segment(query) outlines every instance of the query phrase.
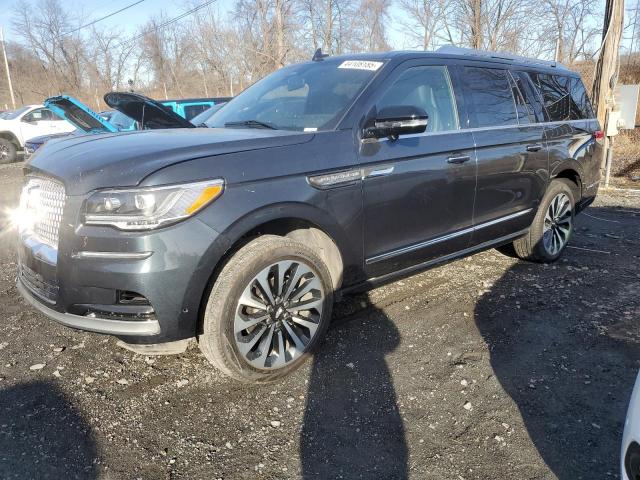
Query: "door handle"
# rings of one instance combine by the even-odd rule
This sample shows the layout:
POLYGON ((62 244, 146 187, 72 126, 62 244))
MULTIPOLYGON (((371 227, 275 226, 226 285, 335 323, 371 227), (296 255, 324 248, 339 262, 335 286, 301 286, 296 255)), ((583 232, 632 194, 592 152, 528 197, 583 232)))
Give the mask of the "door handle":
POLYGON ((535 152, 540 151, 543 147, 540 145, 530 145, 526 147, 526 150, 529 152, 535 152))
POLYGON ((447 162, 451 164, 462 164, 470 160, 470 156, 468 155, 462 155, 460 156, 451 156, 447 158, 447 162))

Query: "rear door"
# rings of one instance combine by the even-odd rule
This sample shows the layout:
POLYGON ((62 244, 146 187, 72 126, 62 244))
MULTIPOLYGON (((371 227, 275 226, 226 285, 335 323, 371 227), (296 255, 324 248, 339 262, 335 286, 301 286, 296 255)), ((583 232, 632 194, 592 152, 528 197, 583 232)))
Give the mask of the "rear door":
POLYGON ((544 127, 536 122, 537 118, 530 99, 531 92, 525 88, 518 74, 512 74, 507 68, 469 65, 459 67, 470 122, 476 147, 477 165, 477 183, 474 213, 474 231, 471 244, 478 245, 511 235, 528 228, 544 193, 548 180, 548 153, 544 135, 544 127))
POLYGON ((531 72, 530 77, 535 86, 539 89, 548 119, 546 131, 550 152, 550 171, 551 177, 567 168, 574 170, 579 174, 582 185, 582 196, 586 198, 594 195, 597 191, 600 178, 600 166, 596 153, 596 142, 594 134, 600 128, 593 111, 582 82, 579 77, 565 73, 559 74, 553 73, 531 72))
POLYGON ((427 131, 422 134, 401 136, 397 139, 360 140, 359 155, 363 171, 364 235, 365 271, 370 278, 413 266, 467 247, 470 239, 475 188, 475 163, 472 132, 461 130, 456 106, 459 100, 454 93, 448 65, 441 60, 425 60, 406 62, 395 69, 366 110, 378 111, 388 106, 409 105, 423 108, 429 116, 427 131))

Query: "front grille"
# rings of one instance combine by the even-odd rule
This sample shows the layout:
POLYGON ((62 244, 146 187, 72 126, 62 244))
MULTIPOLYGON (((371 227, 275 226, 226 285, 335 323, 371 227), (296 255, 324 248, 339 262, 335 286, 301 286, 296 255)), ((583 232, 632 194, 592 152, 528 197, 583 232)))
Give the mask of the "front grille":
POLYGON ((20 265, 20 269, 19 273, 22 283, 37 296, 50 303, 55 303, 57 300, 59 286, 45 279, 41 275, 24 265, 20 265))
POLYGON ((32 233, 39 241, 57 249, 59 238, 59 230, 65 203, 65 187, 60 183, 51 179, 36 177, 30 177, 23 191, 23 196, 28 197, 21 200, 22 205, 34 218, 34 222, 32 228, 32 233))

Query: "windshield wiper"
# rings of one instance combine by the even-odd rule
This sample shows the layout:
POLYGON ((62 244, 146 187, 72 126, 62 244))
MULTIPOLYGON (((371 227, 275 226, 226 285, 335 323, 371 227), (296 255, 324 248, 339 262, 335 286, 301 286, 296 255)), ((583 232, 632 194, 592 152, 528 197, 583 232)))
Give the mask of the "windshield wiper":
POLYGON ((244 126, 252 128, 263 128, 277 130, 278 128, 274 125, 256 120, 244 120, 241 121, 228 122, 224 124, 225 127, 244 126))

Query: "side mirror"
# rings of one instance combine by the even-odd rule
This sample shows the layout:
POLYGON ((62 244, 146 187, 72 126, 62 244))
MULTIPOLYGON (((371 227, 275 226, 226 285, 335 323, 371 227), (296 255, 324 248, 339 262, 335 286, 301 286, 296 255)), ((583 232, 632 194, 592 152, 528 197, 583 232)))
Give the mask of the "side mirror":
POLYGON ((383 108, 379 111, 372 127, 365 128, 364 133, 364 138, 383 138, 388 137, 392 139, 396 139, 401 135, 422 133, 426 130, 428 123, 428 114, 423 109, 413 106, 404 106, 400 105, 383 108))

